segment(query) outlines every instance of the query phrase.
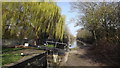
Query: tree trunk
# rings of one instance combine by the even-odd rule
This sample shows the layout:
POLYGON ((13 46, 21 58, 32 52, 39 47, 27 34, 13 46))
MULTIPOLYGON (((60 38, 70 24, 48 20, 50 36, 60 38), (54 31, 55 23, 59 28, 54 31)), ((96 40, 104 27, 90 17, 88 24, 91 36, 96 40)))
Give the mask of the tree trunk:
POLYGON ((93 36, 95 40, 95 44, 97 47, 97 39, 95 29, 93 32, 93 36))

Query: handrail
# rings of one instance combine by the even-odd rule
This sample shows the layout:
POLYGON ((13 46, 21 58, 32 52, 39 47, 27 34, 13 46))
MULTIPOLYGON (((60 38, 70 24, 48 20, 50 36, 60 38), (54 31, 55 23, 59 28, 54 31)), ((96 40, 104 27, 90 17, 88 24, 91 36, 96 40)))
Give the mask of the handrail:
POLYGON ((46 41, 47 45, 48 43, 49 42, 57 44, 62 44, 67 46, 67 44, 65 43, 58 42, 50 41, 46 41))

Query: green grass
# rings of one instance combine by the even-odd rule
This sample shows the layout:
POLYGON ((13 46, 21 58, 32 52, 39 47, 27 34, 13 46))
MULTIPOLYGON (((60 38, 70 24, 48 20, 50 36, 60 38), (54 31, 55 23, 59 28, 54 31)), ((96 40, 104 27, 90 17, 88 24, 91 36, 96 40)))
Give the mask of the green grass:
POLYGON ((2 57, 0 55, 0 67, 2 67, 2 57))
POLYGON ((2 59, 2 65, 9 64, 19 60, 19 59, 23 57, 19 54, 15 53, 12 52, 15 52, 19 50, 22 50, 24 48, 3 48, 2 50, 2 54, 0 54, 0 57, 3 57, 1 58, 0 59, 1 61, 2 59))
POLYGON ((10 53, 8 54, 7 52, 6 54, 2 54, 2 65, 7 64, 9 64, 19 60, 22 56, 18 55, 20 54, 14 54, 10 53))
MULTIPOLYGON (((2 66, 6 64, 14 63, 15 62, 23 58, 20 54, 21 52, 21 50, 25 50, 27 48, 5 48, 1 49, 3 50, 2 54, 0 54, 0 60, 2 60, 2 66), (2 57, 2 58, 1 59, 1 57, 2 57)), ((32 48, 35 49, 37 48, 32 48)), ((33 51, 34 51, 34 50, 33 49, 33 51)))
POLYGON ((54 45, 47 45, 47 47, 51 47, 50 48, 54 47, 54 45))
POLYGON ((20 50, 24 49, 22 48, 2 48, 2 52, 4 53, 5 52, 10 52, 20 50))

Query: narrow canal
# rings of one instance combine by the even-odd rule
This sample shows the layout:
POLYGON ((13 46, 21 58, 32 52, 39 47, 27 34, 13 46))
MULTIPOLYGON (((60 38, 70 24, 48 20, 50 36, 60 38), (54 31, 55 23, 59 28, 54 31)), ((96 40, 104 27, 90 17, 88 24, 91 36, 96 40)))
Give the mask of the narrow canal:
POLYGON ((69 46, 70 49, 78 47, 77 46, 77 41, 75 39, 74 42, 72 42, 71 46, 69 46))

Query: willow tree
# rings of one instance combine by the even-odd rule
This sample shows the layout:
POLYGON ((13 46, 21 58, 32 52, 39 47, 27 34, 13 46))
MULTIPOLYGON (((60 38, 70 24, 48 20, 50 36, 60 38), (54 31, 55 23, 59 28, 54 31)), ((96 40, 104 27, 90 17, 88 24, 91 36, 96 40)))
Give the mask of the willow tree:
POLYGON ((42 39, 42 40, 46 38, 46 39, 50 38, 51 39, 61 40, 62 41, 64 29, 64 20, 65 16, 64 18, 60 13, 60 9, 56 4, 51 2, 52 3, 44 2, 8 2, 10 3, 4 2, 2 5, 2 13, 3 11, 2 15, 3 25, 2 24, 3 28, 3 38, 10 38, 25 39, 23 38, 32 39, 42 39))
POLYGON ((56 26, 56 39, 58 40, 62 40, 63 39, 64 31, 64 19, 65 18, 61 17, 58 22, 56 26))

